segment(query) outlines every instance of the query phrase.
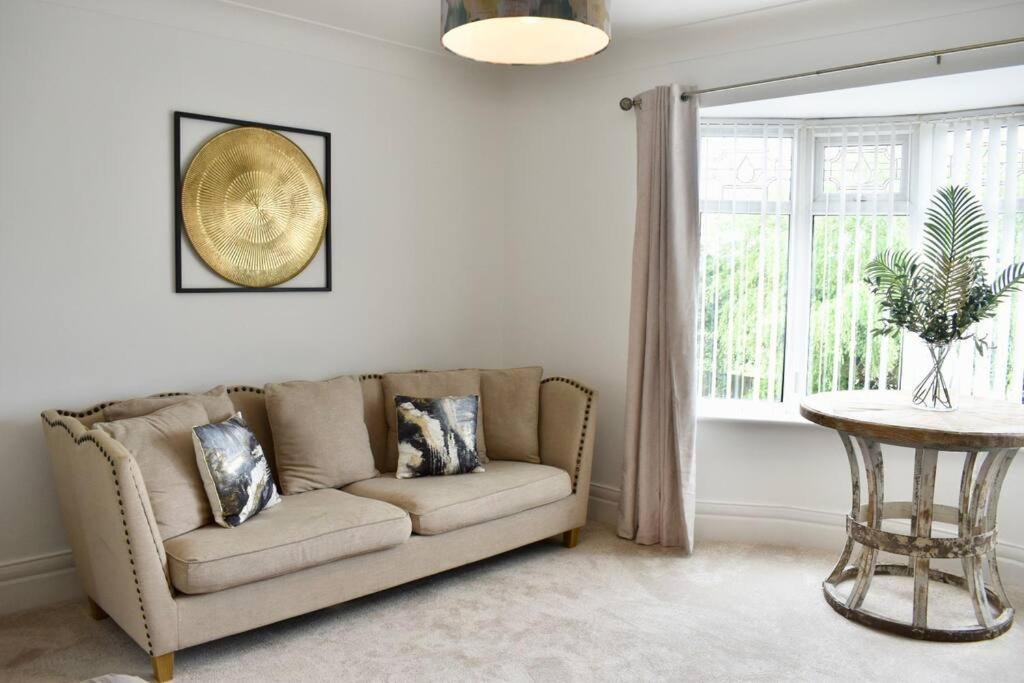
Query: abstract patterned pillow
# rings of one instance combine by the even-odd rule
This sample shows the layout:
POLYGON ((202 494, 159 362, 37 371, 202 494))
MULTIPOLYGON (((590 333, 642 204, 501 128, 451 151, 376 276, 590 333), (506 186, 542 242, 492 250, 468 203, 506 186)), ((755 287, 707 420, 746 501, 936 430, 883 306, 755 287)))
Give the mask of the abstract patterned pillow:
POLYGON ((477 454, 476 442, 479 396, 451 396, 433 399, 395 396, 398 437, 398 461, 396 478, 457 474, 484 471, 477 454))
POLYGON ((192 433, 197 463, 216 523, 226 527, 236 527, 266 508, 276 505, 280 500, 274 480, 261 446, 240 413, 236 412, 232 417, 223 422, 194 427, 192 433))

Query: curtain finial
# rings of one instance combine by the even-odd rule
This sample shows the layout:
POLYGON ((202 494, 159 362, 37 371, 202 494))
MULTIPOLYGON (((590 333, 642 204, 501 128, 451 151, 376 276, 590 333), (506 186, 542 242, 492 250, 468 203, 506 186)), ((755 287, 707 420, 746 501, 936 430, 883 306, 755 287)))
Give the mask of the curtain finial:
POLYGON ((642 108, 642 102, 639 97, 635 98, 624 97, 619 101, 620 108, 624 111, 628 111, 634 108, 642 108))

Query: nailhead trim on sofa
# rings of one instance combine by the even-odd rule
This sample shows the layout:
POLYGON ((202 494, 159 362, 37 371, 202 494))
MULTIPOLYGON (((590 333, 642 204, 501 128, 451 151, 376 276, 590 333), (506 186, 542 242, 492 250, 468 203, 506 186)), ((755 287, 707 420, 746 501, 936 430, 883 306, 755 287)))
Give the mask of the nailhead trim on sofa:
POLYGON ((588 432, 589 424, 589 420, 594 394, 593 390, 572 379, 561 377, 549 377, 541 381, 541 384, 552 382, 561 382, 569 385, 584 393, 587 397, 583 423, 578 447, 576 464, 572 482, 572 492, 575 494, 577 490, 585 442, 588 432))
POLYGON ((111 401, 95 405, 82 411, 58 410, 57 413, 61 416, 78 418, 87 417, 100 411, 111 405, 115 404, 118 401, 111 401))
POLYGON ((243 385, 238 385, 236 386, 231 386, 226 389, 227 393, 250 393, 263 394, 264 392, 262 388, 243 385))
MULTIPOLYGON (((50 427, 62 427, 77 446, 87 442, 93 443, 105 458, 110 466, 118 502, 121 519, 134 582, 136 587, 137 597, 147 642, 147 652, 151 657, 153 653, 152 642, 142 596, 141 586, 136 569, 131 540, 127 525, 120 482, 116 472, 116 468, 113 459, 93 436, 85 434, 78 438, 75 438, 71 428, 62 421, 51 422, 45 414, 41 414, 43 421, 50 427)), ((107 403, 88 411, 87 414, 100 410, 111 403, 107 403)), ((58 413, 64 416, 64 410, 58 413)))

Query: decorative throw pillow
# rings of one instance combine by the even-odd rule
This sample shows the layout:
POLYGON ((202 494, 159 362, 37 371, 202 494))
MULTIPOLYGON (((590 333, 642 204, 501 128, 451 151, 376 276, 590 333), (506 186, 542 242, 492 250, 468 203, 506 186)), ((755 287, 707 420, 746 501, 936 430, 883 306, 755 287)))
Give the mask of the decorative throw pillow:
POLYGON ((236 413, 226 421, 193 427, 192 436, 196 460, 213 513, 214 519, 221 526, 236 527, 263 510, 280 502, 273 476, 260 444, 240 413, 236 413))
POLYGON ((479 397, 473 395, 433 398, 395 397, 396 416, 398 427, 398 460, 396 479, 425 476, 458 474, 484 471, 477 454, 476 443, 479 397))
POLYGON ((265 385, 266 406, 274 443, 277 471, 282 491, 286 495, 327 488, 338 488, 354 482, 375 477, 377 473, 363 416, 363 395, 359 380, 351 375, 320 382, 296 381, 265 385))
POLYGON ((511 369, 480 370, 481 399, 488 407, 483 417, 484 431, 487 435, 488 460, 511 460, 540 464, 539 422, 540 384, 543 372, 542 367, 524 367, 511 369))
POLYGON ((171 396, 156 396, 137 398, 120 401, 104 408, 104 415, 107 422, 133 418, 148 415, 162 408, 191 400, 197 400, 202 404, 208 415, 208 421, 219 422, 227 419, 236 411, 225 386, 221 385, 201 394, 183 394, 171 396))
POLYGON ((210 422, 202 403, 198 400, 187 400, 158 410, 148 415, 110 422, 97 423, 93 428, 102 430, 121 443, 134 457, 144 482, 161 537, 164 541, 209 524, 211 520, 211 512, 201 477, 197 468, 192 440, 192 427, 210 422))
MULTIPOLYGON (((396 414, 394 409, 396 396, 410 396, 426 398, 440 398, 451 396, 481 395, 480 374, 478 370, 427 371, 384 374, 382 381, 388 429, 388 470, 397 467, 398 449, 398 438, 396 414)), ((483 415, 486 409, 482 401, 478 405, 478 420, 476 436, 476 449, 479 460, 483 463, 487 463, 486 445, 484 435, 483 415)))

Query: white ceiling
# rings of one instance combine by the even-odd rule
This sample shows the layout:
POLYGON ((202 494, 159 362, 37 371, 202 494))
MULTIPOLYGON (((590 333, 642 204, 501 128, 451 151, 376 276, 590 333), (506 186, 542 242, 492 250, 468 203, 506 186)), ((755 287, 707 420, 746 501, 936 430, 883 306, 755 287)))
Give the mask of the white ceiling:
POLYGON ((943 112, 1024 104, 1024 65, 928 78, 726 105, 703 109, 702 115, 709 117, 806 118, 824 118, 898 115, 943 112))
MULTIPOLYGON (((440 51, 440 16, 441 0, 220 0, 229 4, 242 6, 424 49, 440 51)), ((622 40, 645 33, 742 14, 763 9, 814 0, 694 0, 609 0, 612 23, 612 41, 622 40)))

